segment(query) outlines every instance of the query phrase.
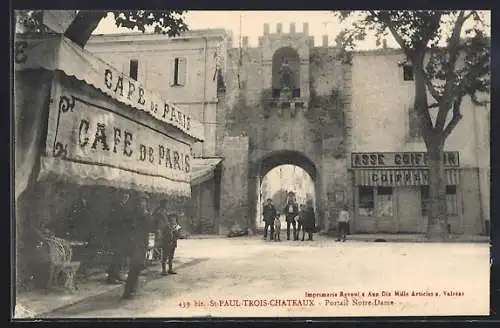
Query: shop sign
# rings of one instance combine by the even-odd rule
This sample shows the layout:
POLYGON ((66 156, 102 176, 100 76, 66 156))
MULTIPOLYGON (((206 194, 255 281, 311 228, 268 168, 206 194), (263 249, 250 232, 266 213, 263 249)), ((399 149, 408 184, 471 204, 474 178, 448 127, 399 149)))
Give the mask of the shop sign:
MULTIPOLYGON (((429 185, 429 174, 428 170, 357 170, 355 176, 357 185, 372 186, 408 186, 429 185)), ((448 185, 457 185, 459 182, 459 170, 445 170, 448 185)))
MULTIPOLYGON (((374 152, 370 153, 351 153, 352 168, 411 168, 428 167, 429 163, 428 158, 428 154, 425 152, 374 152)), ((445 152, 443 160, 445 167, 459 167, 459 152, 445 152)))
POLYGON ((189 182, 191 167, 191 148, 189 144, 171 137, 140 122, 121 115, 107 108, 93 104, 83 99, 71 94, 60 95, 51 107, 49 123, 49 130, 46 148, 46 156, 50 156, 67 161, 84 164, 104 166, 143 175, 166 178, 172 181, 189 182))

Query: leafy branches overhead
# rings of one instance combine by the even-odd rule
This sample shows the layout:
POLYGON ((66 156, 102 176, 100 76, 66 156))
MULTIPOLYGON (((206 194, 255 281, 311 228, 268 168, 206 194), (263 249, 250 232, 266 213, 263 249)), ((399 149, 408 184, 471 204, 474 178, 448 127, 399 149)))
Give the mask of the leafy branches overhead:
MULTIPOLYGON (((188 29, 183 16, 186 11, 176 10, 118 10, 112 11, 80 10, 71 24, 67 29, 65 35, 83 48, 89 39, 92 33, 97 27, 101 20, 106 17, 109 12, 113 15, 116 26, 131 29, 137 29, 144 33, 148 29, 152 29, 153 33, 165 34, 171 37, 176 36, 188 29)), ((24 10, 18 12, 18 20, 28 32, 41 32, 47 30, 43 23, 43 10, 24 10)))
POLYGON ((391 35, 405 54, 408 62, 413 66, 416 90, 415 107, 426 143, 432 135, 441 135, 443 142, 461 119, 460 108, 463 97, 468 95, 476 105, 484 105, 486 101, 481 101, 477 95, 490 92, 490 40, 487 34, 489 27, 482 12, 473 10, 425 10, 413 11, 391 10, 383 11, 371 10, 369 11, 341 11, 334 14, 343 22, 350 22, 350 26, 341 32, 338 38, 339 45, 346 49, 352 49, 370 33, 374 34, 379 45, 382 38, 391 35), (432 124, 428 110, 433 107, 439 108, 436 123, 432 124), (449 111, 453 113, 453 118, 449 124, 444 125, 449 111), (426 91, 430 94, 433 100, 429 105, 426 91))
POLYGON ((183 17, 185 11, 179 10, 168 11, 162 10, 138 10, 134 11, 112 11, 117 27, 123 27, 131 29, 135 29, 136 28, 142 32, 145 32, 146 28, 149 27, 153 28, 154 33, 166 34, 171 37, 176 36, 188 29, 183 17))

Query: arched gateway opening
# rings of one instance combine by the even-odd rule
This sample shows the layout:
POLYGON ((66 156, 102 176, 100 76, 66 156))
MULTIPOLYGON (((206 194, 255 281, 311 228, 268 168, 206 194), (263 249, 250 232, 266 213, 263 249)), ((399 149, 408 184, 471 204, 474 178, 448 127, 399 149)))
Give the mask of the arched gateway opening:
POLYGON ((296 198, 299 204, 305 203, 310 198, 316 208, 318 172, 315 165, 308 157, 301 153, 296 151, 276 151, 264 157, 259 161, 257 171, 258 169, 257 199, 256 206, 255 227, 259 230, 263 229, 264 225, 262 218, 262 207, 267 198, 271 198, 278 211, 282 212, 286 200, 285 193, 291 191, 296 194, 296 198))

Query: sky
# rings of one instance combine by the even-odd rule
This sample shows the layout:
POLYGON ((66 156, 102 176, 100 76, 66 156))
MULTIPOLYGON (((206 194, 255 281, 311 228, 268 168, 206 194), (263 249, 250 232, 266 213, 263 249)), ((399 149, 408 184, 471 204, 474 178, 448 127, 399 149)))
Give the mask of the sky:
MULTIPOLYGON (((280 21, 283 25, 283 33, 289 33, 290 23, 295 22, 297 32, 301 32, 303 22, 309 23, 309 34, 315 37, 315 45, 319 46, 322 42, 322 35, 329 35, 329 45, 334 45, 336 36, 342 28, 341 24, 335 19, 332 11, 232 11, 227 11, 188 11, 184 16, 189 29, 223 28, 232 31, 234 40, 238 40, 240 32, 240 14, 241 16, 241 34, 248 37, 250 46, 257 46, 258 42, 258 37, 263 34, 263 27, 265 23, 270 23, 270 33, 276 32, 276 24, 280 21)), ((130 30, 123 28, 120 29, 115 26, 112 15, 103 20, 93 34, 130 33, 130 30)), ((375 38, 370 38, 360 44, 360 48, 375 48, 375 38)), ((388 39, 388 45, 396 46, 395 41, 388 39)))

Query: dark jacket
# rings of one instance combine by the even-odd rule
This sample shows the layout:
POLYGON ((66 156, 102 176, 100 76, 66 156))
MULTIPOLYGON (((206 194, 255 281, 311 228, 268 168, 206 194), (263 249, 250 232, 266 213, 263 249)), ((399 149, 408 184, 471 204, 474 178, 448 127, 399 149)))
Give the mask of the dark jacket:
POLYGON ((149 233, 152 229, 151 218, 149 212, 142 209, 138 208, 133 212, 132 226, 131 224, 129 243, 130 241, 130 248, 134 250, 134 253, 139 252, 137 253, 143 252, 145 256, 145 253, 148 241, 149 233))
POLYGON ((173 229, 170 225, 168 219, 168 213, 167 209, 163 208, 158 208, 153 215, 154 225, 155 232, 159 242, 158 241, 159 246, 166 249, 171 248, 175 248, 177 245, 177 240, 179 237, 179 233, 173 229))
POLYGON ((283 213, 284 213, 286 217, 286 221, 292 221, 299 213, 299 209, 297 203, 287 203, 285 207, 284 208, 283 213), (291 212, 290 210, 290 205, 292 208, 291 212))
POLYGON ((162 248, 165 250, 171 250, 176 248, 177 246, 177 241, 180 237, 180 231, 176 230, 174 226, 171 226, 168 222, 163 228, 161 234, 162 235, 161 240, 162 248))
POLYGON ((308 232, 313 232, 313 231, 315 227, 315 213, 313 208, 312 207, 308 207, 305 211, 304 216, 303 227, 304 225, 304 230, 308 232))
POLYGON ((277 215, 277 211, 275 206, 271 204, 271 205, 266 204, 263 208, 263 218, 265 222, 267 222, 271 223, 277 215))

